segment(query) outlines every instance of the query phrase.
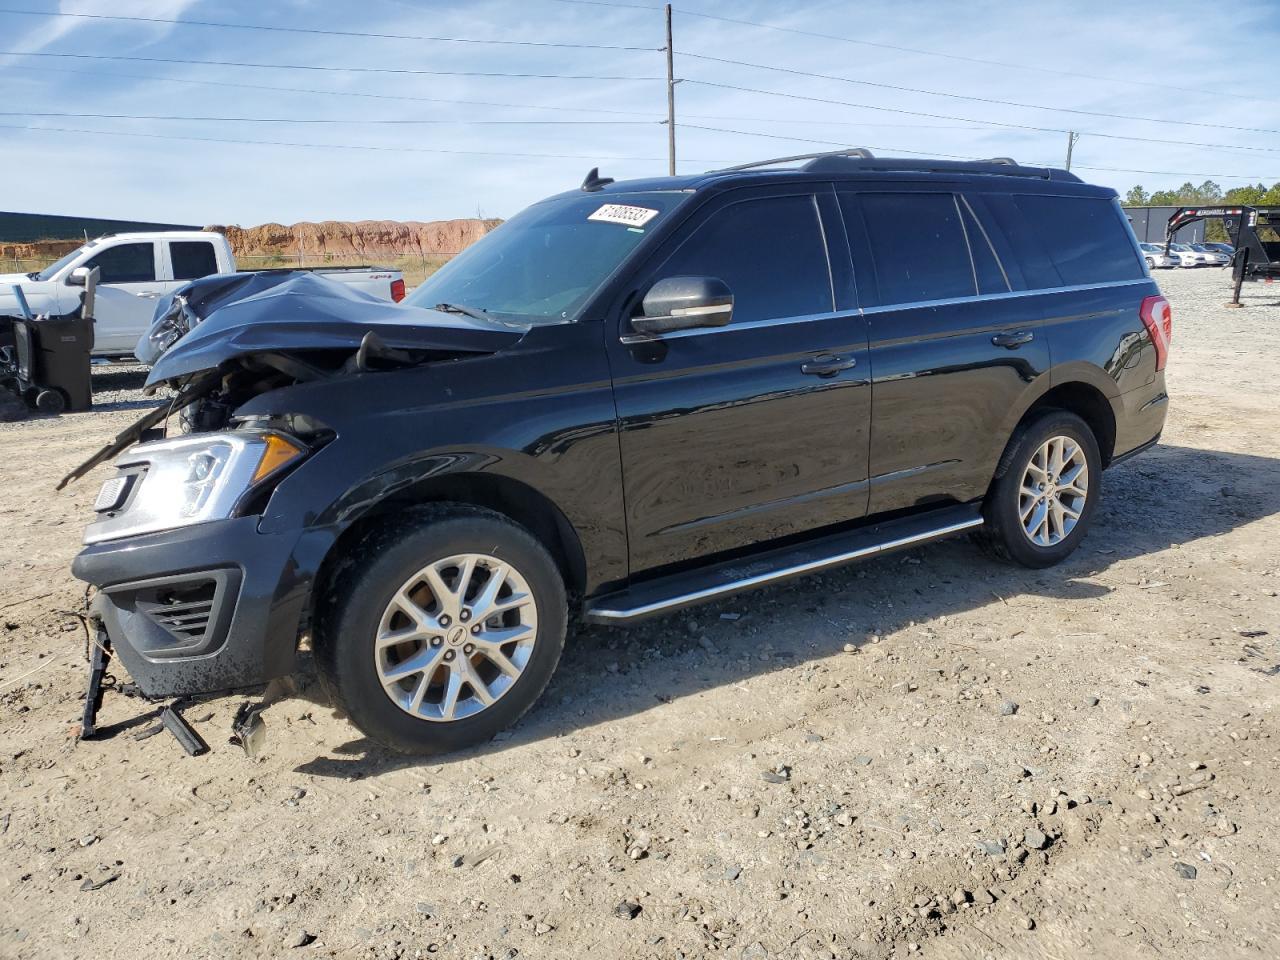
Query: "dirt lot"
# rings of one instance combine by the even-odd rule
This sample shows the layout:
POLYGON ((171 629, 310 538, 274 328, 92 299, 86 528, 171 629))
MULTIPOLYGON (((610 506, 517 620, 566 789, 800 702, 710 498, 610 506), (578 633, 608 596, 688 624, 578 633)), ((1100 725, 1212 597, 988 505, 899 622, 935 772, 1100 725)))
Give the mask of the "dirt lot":
POLYGON ((1224 310, 1228 281, 1218 270, 1160 276, 1176 310, 1171 419, 1160 448, 1107 474, 1104 503, 1084 547, 1063 567, 1038 573, 990 563, 962 540, 885 559, 651 623, 634 632, 578 628, 544 702, 511 734, 475 751, 419 765, 375 749, 327 707, 311 672, 298 676, 298 694, 268 708, 266 754, 252 762, 226 740, 239 697, 214 698, 185 708, 213 752, 192 760, 168 734, 135 739, 155 722, 152 705, 109 693, 102 718, 120 731, 107 741, 77 745, 68 735, 78 718, 84 681, 79 588, 67 571, 103 471, 59 495, 53 480, 138 412, 137 373, 99 373, 106 411, 0 426, 0 899, 0 957, 279 956, 498 958, 881 958, 1274 957, 1280 954, 1280 781, 1277 706, 1280 701, 1280 442, 1275 437, 1280 288, 1251 286, 1246 310, 1224 310))

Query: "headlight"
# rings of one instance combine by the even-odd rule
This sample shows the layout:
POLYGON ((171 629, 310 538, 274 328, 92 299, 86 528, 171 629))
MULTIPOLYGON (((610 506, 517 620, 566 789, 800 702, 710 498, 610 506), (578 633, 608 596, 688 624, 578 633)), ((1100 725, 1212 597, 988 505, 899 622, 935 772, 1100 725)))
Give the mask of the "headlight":
POLYGON ((296 439, 274 432, 226 432, 195 435, 138 445, 116 459, 117 474, 105 482, 93 507, 99 518, 85 530, 85 544, 131 536, 232 517, 250 494, 262 489, 308 453, 308 448, 296 439))

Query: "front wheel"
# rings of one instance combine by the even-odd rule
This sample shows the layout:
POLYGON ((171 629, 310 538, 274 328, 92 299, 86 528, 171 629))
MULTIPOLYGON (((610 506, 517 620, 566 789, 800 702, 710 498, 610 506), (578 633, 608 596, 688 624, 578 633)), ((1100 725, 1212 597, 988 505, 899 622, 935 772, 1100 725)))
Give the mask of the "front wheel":
POLYGON ((983 507, 985 521, 981 538, 986 546, 998 556, 1035 569, 1055 565, 1072 553, 1083 539, 1100 496, 1101 458, 1094 433, 1080 417, 1065 411, 1047 411, 1019 430, 1009 443, 983 507))
POLYGON ((492 511, 460 505, 439 505, 415 510, 367 536, 353 550, 324 591, 317 621, 315 659, 333 701, 372 739, 405 753, 426 754, 451 751, 482 742, 515 722, 540 697, 556 667, 564 645, 567 616, 565 589, 557 567, 546 548, 520 526, 492 511))

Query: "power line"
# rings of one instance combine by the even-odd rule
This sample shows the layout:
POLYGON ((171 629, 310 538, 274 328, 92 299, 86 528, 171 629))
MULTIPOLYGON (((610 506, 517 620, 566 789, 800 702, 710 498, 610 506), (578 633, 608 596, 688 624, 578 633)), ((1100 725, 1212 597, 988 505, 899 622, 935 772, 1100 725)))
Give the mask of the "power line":
MULTIPOLYGON (((1226 91, 1180 86, 1162 81, 1149 81, 1133 78, 1110 77, 1083 72, 969 56, 875 41, 706 13, 675 6, 673 11, 684 16, 733 24, 893 51, 999 68, 1043 73, 1060 76, 1093 80, 1113 84, 1127 84, 1159 89, 1270 103, 1280 102, 1272 98, 1264 98, 1226 91)), ((657 12, 662 8, 642 4, 609 2, 605 0, 554 0, 554 2, 634 9, 657 12)))
POLYGON ((395 101, 436 103, 454 105, 498 107, 521 109, 534 109, 561 112, 575 112, 630 116, 652 116, 649 112, 619 110, 615 109, 559 106, 536 104, 439 98, 401 94, 382 94, 353 91, 290 87, 177 77, 107 71, 80 70, 52 67, 25 67, 24 70, 85 76, 124 78, 167 83, 178 83, 273 92, 296 93, 329 97, 349 97, 395 101))
MULTIPOLYGON (((677 7, 676 12, 685 16, 730 23, 869 47, 1000 68, 1029 71, 1113 83, 1137 85, 1165 90, 1172 90, 1272 103, 1277 101, 1270 98, 1262 98, 1216 90, 1211 91, 1200 88, 1176 86, 1162 81, 1146 81, 1138 79, 1109 77, 1087 73, 968 56, 861 39, 704 13, 677 7)), ((587 0, 559 0, 559 2, 587 2, 587 0)))
POLYGON ((549 79, 615 81, 654 81, 662 78, 606 75, 576 75, 494 72, 426 70, 405 68, 336 66, 303 64, 281 64, 172 58, 160 58, 118 55, 9 51, 0 51, 0 56, 10 56, 156 63, 176 65, 219 66, 243 68, 297 70, 325 72, 474 77, 488 77, 526 79, 549 79))
MULTIPOLYGON (((349 97, 395 101, 542 110, 546 111, 644 117, 652 116, 651 112, 579 106, 559 106, 544 104, 440 98, 399 94, 388 94, 242 83, 161 75, 46 67, 25 67, 26 71, 143 80, 151 82, 176 83, 332 97, 349 97)), ((744 117, 736 115, 711 115, 696 113, 682 113, 687 117, 697 119, 726 120, 738 122, 802 124, 810 125, 874 127, 931 130, 975 130, 989 125, 975 120, 968 125, 903 124, 773 117, 744 117)))
POLYGON ((808 78, 839 82, 882 89, 989 104, 1105 118, 1257 133, 1280 133, 1280 131, 1222 124, 1165 119, 1052 106, 959 94, 922 88, 917 88, 805 71, 686 52, 682 51, 680 56, 720 64, 746 67, 808 78))
MULTIPOLYGON (((990 159, 976 156, 948 154, 932 151, 917 151, 894 147, 878 146, 871 144, 854 144, 816 139, 792 137, 751 131, 686 124, 681 124, 682 127, 722 133, 761 137, 841 148, 860 146, 870 149, 881 150, 947 159, 976 160, 990 159)), ((1090 166, 1075 164, 1075 168, 1099 171, 1175 176, 1207 177, 1263 181, 1280 180, 1280 176, 1268 176, 1178 171, 1159 171, 1090 166)), ((1045 163, 1033 165, 1050 167, 1054 164, 1045 163)))
POLYGON ((0 8, 0 13, 26 16, 72 18, 86 20, 127 22, 290 33, 353 38, 405 40, 470 44, 539 47, 546 48, 650 52, 661 48, 614 45, 567 43, 443 36, 391 34, 213 21, 152 17, 95 14, 4 8, 0 8))
MULTIPOLYGON (((683 82, 697 85, 824 104, 844 106, 881 112, 933 119, 966 121, 981 126, 1050 133, 1067 133, 1067 129, 989 120, 983 120, 953 115, 880 106, 871 104, 794 94, 781 91, 690 79, 686 78, 683 82)), ((1089 136, 1130 141, 1244 151, 1277 152, 1272 148, 1239 146, 1103 133, 1088 131, 1077 131, 1089 136)), ((1280 133, 1276 131, 1259 130, 1264 133, 1280 133)))
POLYGON ((0 117, 42 117, 197 122, 225 122, 346 125, 351 124, 395 125, 457 124, 462 125, 628 125, 649 126, 663 124, 662 120, 573 120, 453 119, 449 118, 407 119, 254 117, 114 114, 106 113, 52 112, 29 111, 0 111, 0 117))
MULTIPOLYGON (((388 146, 363 144, 319 143, 157 134, 129 131, 110 131, 75 128, 4 124, 0 124, 0 128, 42 133, 49 132, 97 136, 131 137, 153 139, 262 146, 277 146, 334 150, 358 150, 382 152, 414 153, 547 159, 578 159, 596 162, 624 161, 653 162, 665 161, 664 157, 609 156, 594 154, 527 153, 507 151, 487 151, 441 148, 388 146)), ((688 159, 683 162, 715 164, 733 162, 721 159, 688 159)))

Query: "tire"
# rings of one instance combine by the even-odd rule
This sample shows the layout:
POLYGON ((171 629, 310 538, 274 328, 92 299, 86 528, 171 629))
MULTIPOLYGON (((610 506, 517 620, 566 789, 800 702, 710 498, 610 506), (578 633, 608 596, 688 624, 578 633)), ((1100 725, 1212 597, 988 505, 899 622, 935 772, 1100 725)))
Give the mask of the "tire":
POLYGON ((557 666, 566 638, 567 604, 563 580, 548 550, 523 528, 496 512, 466 505, 442 504, 417 508, 370 532, 351 550, 324 587, 318 604, 314 647, 319 673, 333 701, 367 737, 406 754, 440 754, 483 742, 517 721, 541 695, 557 666), (501 574, 494 600, 503 611, 482 619, 486 588, 501 574), (435 594, 454 590, 465 579, 471 585, 441 601, 435 594), (499 637, 521 637, 499 647, 499 637), (428 580, 428 566, 434 571, 435 591, 428 580), (386 637, 408 637, 404 642, 387 642, 386 637), (505 657, 504 671, 495 657, 505 657))
POLYGON ((68 401, 61 391, 54 389, 42 389, 35 396, 35 406, 38 412, 51 415, 58 415, 65 411, 68 401))
MULTIPOLYGON (((983 506, 984 524, 978 540, 994 556, 1032 568, 1044 568, 1059 563, 1076 549, 1087 531, 1101 494, 1101 458, 1096 438, 1087 424, 1077 414, 1053 409, 1040 414, 1016 430, 1003 455, 983 506), (1065 439, 1063 450, 1071 453, 1064 468, 1047 478, 1044 492, 1036 488, 1034 464, 1045 463, 1045 446, 1057 438, 1065 439), (1078 496, 1079 486, 1056 485, 1055 481, 1072 475, 1075 468, 1082 465, 1086 470, 1073 478, 1078 483, 1083 476, 1084 496, 1078 496), (1028 477, 1032 496, 1024 495, 1023 479, 1028 477), (1044 501, 1043 523, 1037 524, 1040 503, 1044 501), (1024 511, 1027 524, 1037 527, 1035 537, 1024 526, 1024 511), (1063 512, 1057 515, 1053 496, 1063 512)), ((1052 445, 1047 463, 1052 467, 1052 445)))

